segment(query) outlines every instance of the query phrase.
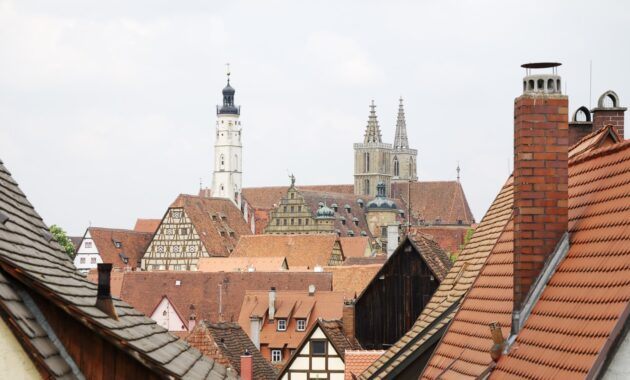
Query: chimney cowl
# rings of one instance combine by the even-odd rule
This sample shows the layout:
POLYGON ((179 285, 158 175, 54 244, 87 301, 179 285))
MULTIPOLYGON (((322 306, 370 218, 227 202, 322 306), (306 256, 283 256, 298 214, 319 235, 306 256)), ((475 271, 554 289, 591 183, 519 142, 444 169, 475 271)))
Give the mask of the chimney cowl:
POLYGON ((561 78, 557 72, 557 67, 561 65, 561 63, 553 62, 539 62, 535 63, 527 63, 520 66, 526 69, 526 75, 523 79, 523 94, 543 94, 548 95, 552 94, 561 95, 561 78), (551 69, 551 73, 540 73, 532 74, 532 69, 536 70, 545 69, 551 69))

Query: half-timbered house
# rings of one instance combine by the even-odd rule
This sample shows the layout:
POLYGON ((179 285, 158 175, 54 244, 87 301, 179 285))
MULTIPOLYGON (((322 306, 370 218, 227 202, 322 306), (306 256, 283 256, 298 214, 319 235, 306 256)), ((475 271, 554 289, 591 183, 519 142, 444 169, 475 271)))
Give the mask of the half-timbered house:
POLYGON ((393 344, 410 329, 424 307, 428 302, 440 283, 445 277, 451 265, 448 257, 438 244, 426 235, 420 233, 413 235, 408 235, 372 279, 370 283, 360 295, 356 302, 356 337, 365 349, 381 349, 386 348, 393 344))
POLYGON ((227 257, 234 249, 239 238, 244 235, 250 235, 251 231, 239 210, 230 199, 210 198, 188 195, 180 195, 171 205, 165 214, 142 259, 142 268, 149 271, 168 270, 197 270, 198 259, 204 257, 227 257))
POLYGON ((287 362, 279 374, 278 379, 285 380, 300 380, 317 379, 344 380, 345 372, 345 351, 362 349, 356 339, 345 332, 343 322, 339 320, 328 320, 318 319, 311 327, 296 349, 294 354, 287 362))

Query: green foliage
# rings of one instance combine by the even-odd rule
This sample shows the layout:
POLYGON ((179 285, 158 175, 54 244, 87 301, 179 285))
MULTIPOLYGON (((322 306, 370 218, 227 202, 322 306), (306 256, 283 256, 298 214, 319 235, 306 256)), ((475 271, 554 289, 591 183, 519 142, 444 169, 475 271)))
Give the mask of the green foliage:
POLYGON ((468 243, 471 239, 473 235, 475 230, 473 228, 469 228, 466 232, 465 236, 464 237, 464 242, 461 246, 460 244, 460 250, 463 250, 464 248, 468 243))
POLYGON ((74 246, 70 239, 67 237, 66 232, 59 226, 52 224, 49 229, 50 233, 52 234, 54 238, 62 247, 66 253, 71 259, 74 257, 75 251, 74 246))
POLYGON ((457 261, 458 256, 455 254, 449 254, 449 258, 451 262, 451 263, 455 263, 456 259, 457 261))

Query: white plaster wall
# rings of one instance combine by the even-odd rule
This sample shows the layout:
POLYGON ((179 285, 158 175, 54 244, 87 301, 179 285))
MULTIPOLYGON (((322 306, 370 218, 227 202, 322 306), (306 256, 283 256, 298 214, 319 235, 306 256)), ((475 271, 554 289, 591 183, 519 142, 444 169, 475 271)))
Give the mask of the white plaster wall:
POLYGON ((603 380, 621 380, 630 379, 630 337, 627 333, 626 335, 618 348, 608 367, 602 377, 603 380))
POLYGON ((297 357, 293 362, 290 369, 293 370, 308 370, 309 368, 309 358, 307 357, 297 357))
POLYGON ((330 380, 344 380, 345 373, 331 373, 330 376, 330 380))
POLYGON ((0 317, 0 377, 7 379, 42 379, 36 367, 6 324, 0 317))
POLYGON ((172 305, 169 303, 167 298, 163 298, 151 317, 155 321, 161 326, 165 328, 170 331, 187 331, 182 320, 180 319, 172 305))
POLYGON ((78 249, 73 262, 75 267, 83 273, 87 273, 91 269, 96 269, 98 263, 102 263, 102 260, 99 254, 98 250, 89 233, 87 231, 78 249), (91 263, 92 258, 96 258, 96 263, 91 263), (81 260, 82 258, 86 260, 82 265, 81 260), (87 248, 86 246, 90 245, 91 243, 91 247, 87 248))
POLYGON ((324 357, 312 357, 312 369, 315 370, 325 370, 326 360, 326 358, 324 357))
MULTIPOLYGON (((242 148, 242 132, 238 115, 219 115, 215 135, 215 143, 214 147, 215 157, 212 190, 212 196, 227 198, 233 200, 235 188, 240 195, 242 187, 242 148), (222 154, 224 158, 224 165, 221 167, 221 158, 222 154), (221 185, 225 187, 221 191, 221 185)), ((240 207, 240 196, 237 205, 240 207)))
POLYGON ((328 369, 331 370, 345 370, 345 365, 341 358, 337 357, 329 357, 328 360, 328 369))
POLYGON ((307 380, 307 374, 305 373, 292 373, 291 376, 291 380, 307 380))
POLYGON ((326 339, 326 337, 322 330, 318 327, 313 333, 311 336, 311 339, 326 339))

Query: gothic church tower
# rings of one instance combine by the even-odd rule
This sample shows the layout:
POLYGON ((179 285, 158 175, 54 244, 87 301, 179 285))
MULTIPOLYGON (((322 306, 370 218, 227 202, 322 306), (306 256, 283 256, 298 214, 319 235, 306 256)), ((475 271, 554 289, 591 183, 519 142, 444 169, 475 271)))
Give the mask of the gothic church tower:
POLYGON ((392 178, 392 182, 398 182, 417 181, 417 175, 416 162, 417 158, 417 150, 409 148, 403 104, 402 96, 399 100, 399 107, 396 124, 396 130, 394 144, 392 154, 392 159, 391 168, 393 177, 392 178))
POLYGON ((235 106, 234 101, 235 90, 230 84, 230 73, 228 72, 227 84, 222 92, 223 96, 223 104, 221 107, 217 106, 216 136, 214 148, 215 158, 212 185, 212 196, 217 197, 231 199, 240 209, 241 205, 242 173, 242 157, 241 124, 239 120, 240 112, 240 107, 235 106))
POLYGON ((355 157, 354 184, 354 190, 355 194, 373 197, 377 196, 377 184, 384 183, 387 192, 386 196, 389 196, 391 177, 392 177, 390 168, 392 145, 382 142, 382 137, 376 114, 374 100, 369 107, 371 108, 363 143, 354 143, 355 157))

